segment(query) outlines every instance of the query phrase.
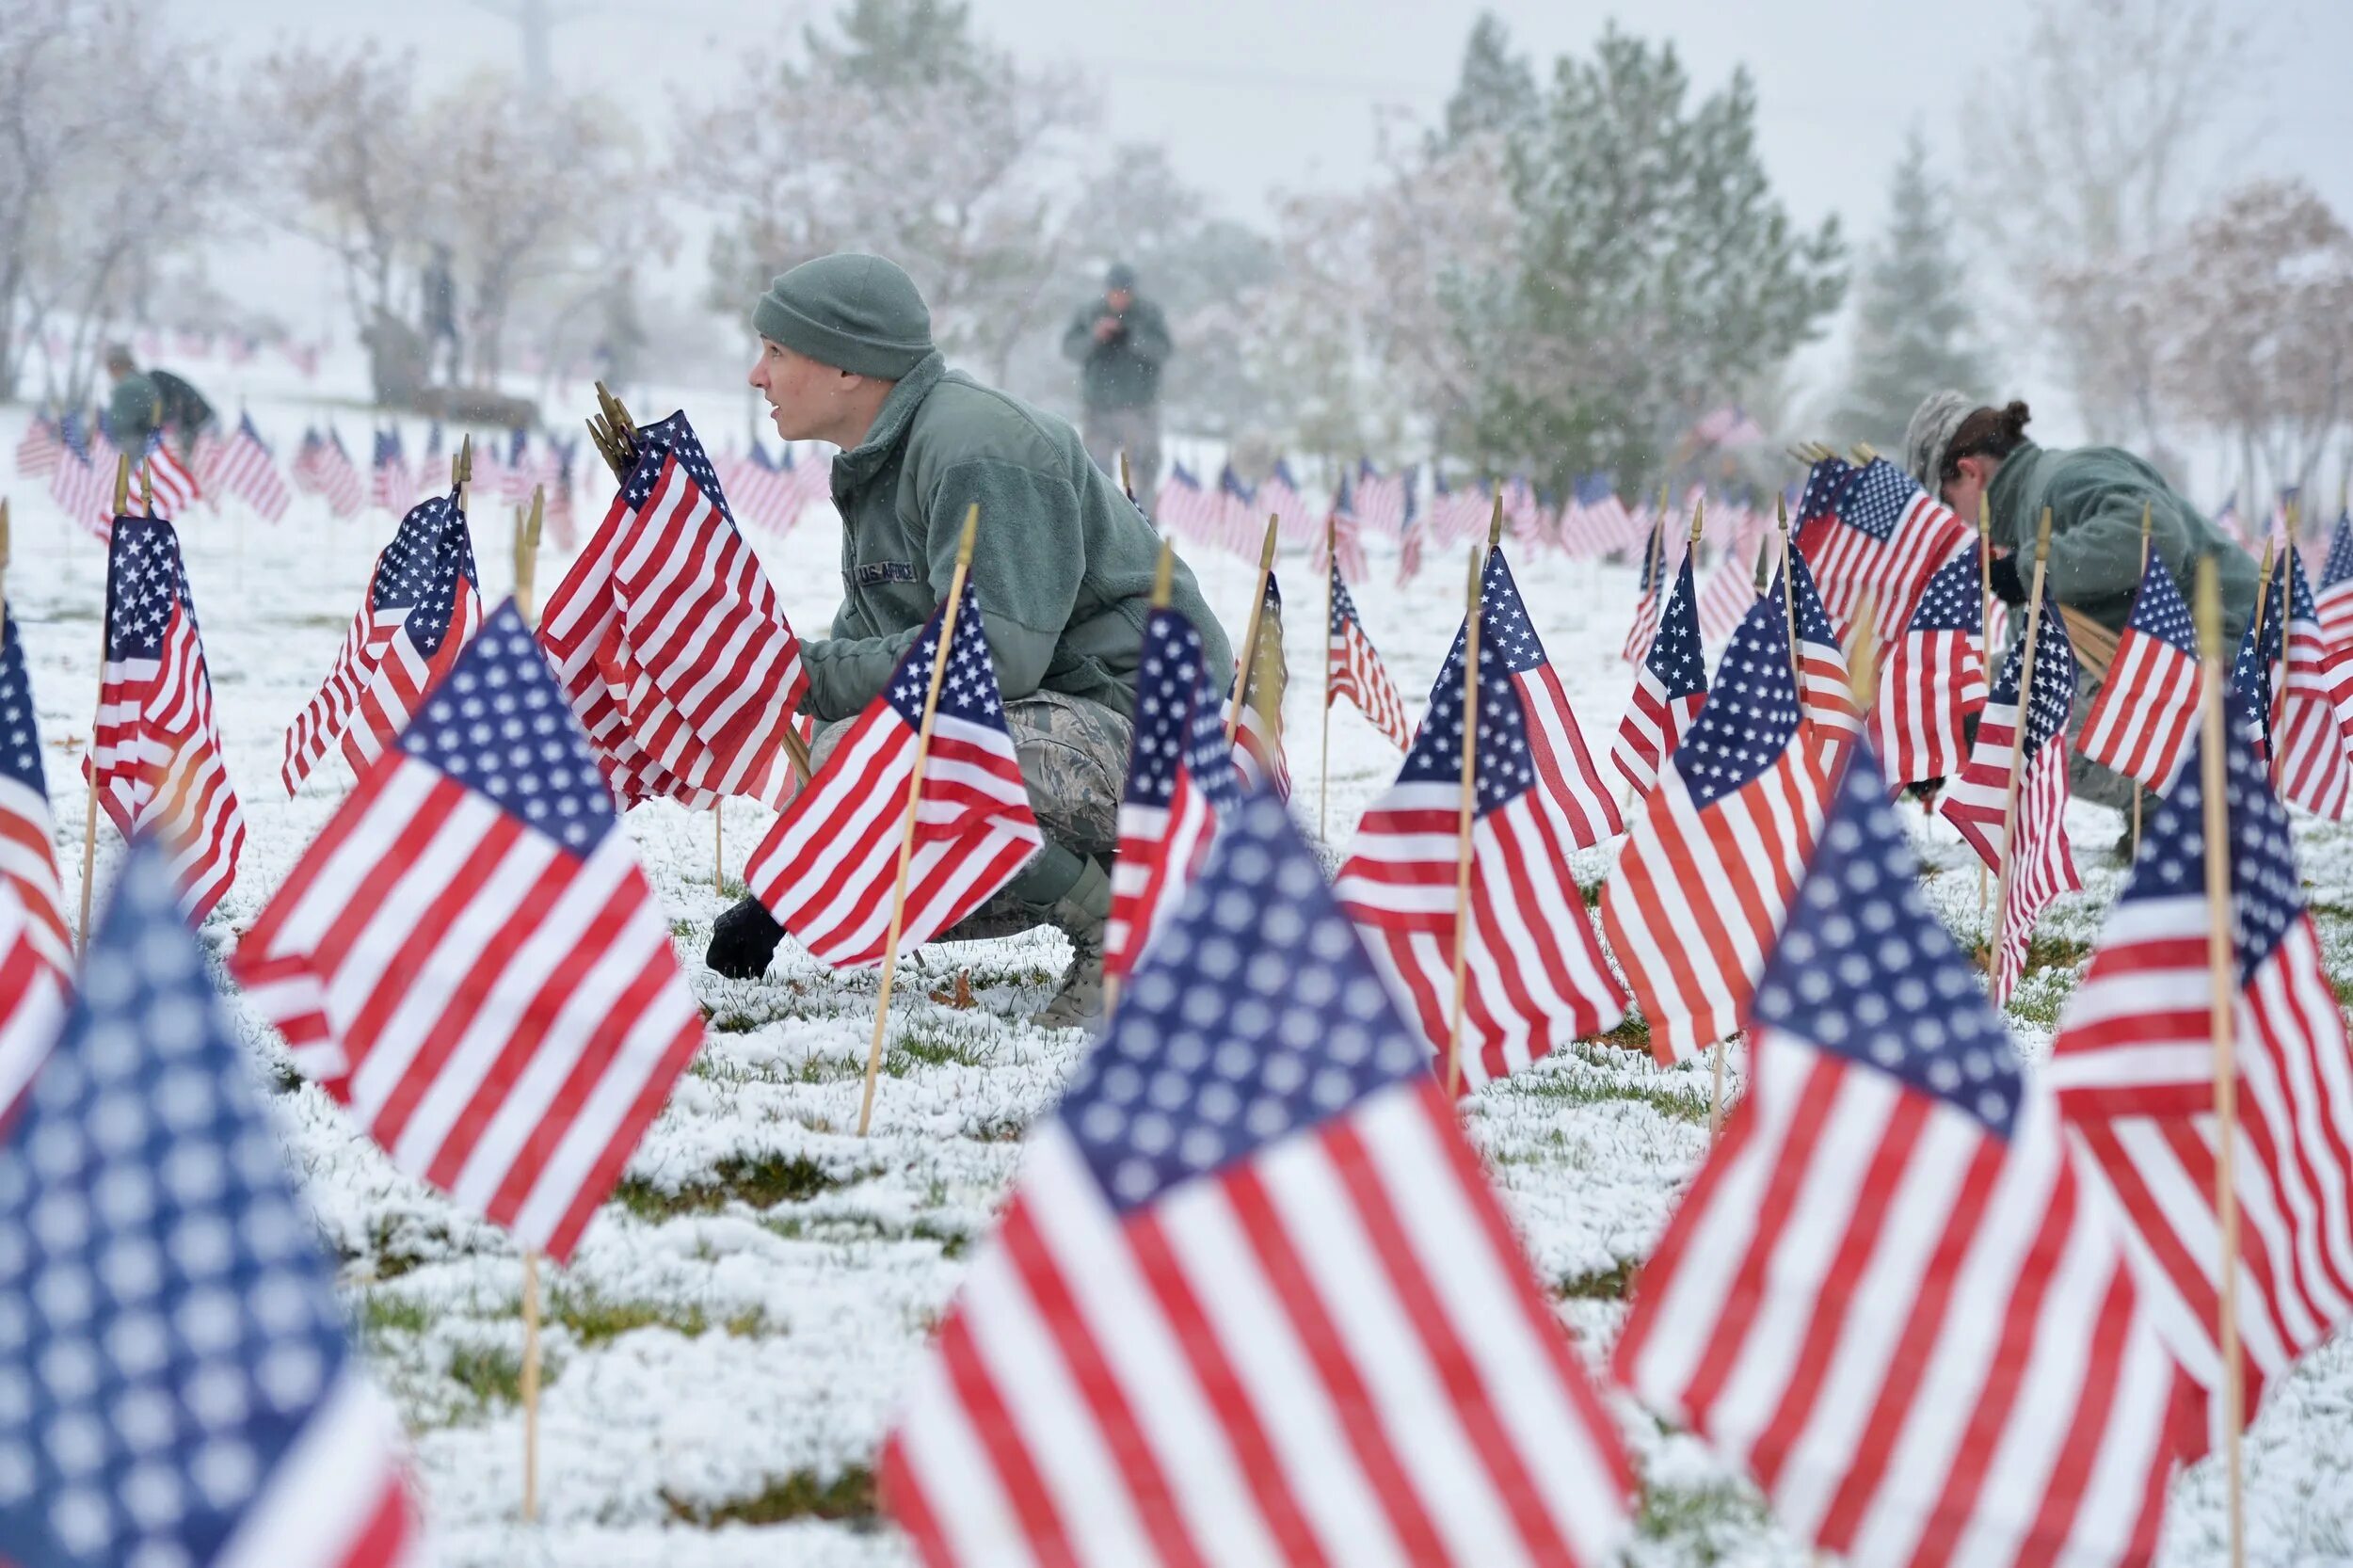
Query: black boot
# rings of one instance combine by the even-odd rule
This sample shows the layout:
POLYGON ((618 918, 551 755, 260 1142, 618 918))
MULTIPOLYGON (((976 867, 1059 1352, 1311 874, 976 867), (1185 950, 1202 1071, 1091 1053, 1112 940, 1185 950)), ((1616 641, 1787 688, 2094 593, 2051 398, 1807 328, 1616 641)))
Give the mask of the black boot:
POLYGON ((706 956, 707 965, 715 973, 729 979, 757 979, 765 972, 784 932, 757 898, 746 897, 717 919, 706 956))

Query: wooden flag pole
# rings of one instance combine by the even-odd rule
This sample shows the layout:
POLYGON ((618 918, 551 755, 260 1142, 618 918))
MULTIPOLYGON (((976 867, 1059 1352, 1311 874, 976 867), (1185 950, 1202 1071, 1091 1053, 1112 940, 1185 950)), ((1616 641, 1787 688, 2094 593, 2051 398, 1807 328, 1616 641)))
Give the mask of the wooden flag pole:
POLYGON ((6 497, 0 497, 0 616, 5 616, 6 596, 6 577, 11 551, 11 536, 8 503, 6 497))
POLYGON ((2014 847, 2017 808, 2025 761, 2025 736, 2030 726, 2034 672, 2037 660, 2040 624, 2052 526, 2052 511, 2047 505, 2041 513, 2025 628, 2025 638, 2016 706, 2009 771, 2005 792, 1996 899, 1993 910, 1993 925, 1989 941, 1989 973, 1998 968, 2001 928, 2017 867, 2014 847))
POLYGON ((2201 707, 2201 781, 2209 925, 2210 1017, 2215 1110, 2217 1122, 2215 1191, 2221 1250, 2217 1313, 2217 1341, 2223 1364, 2223 1421, 2231 1568, 2244 1568, 2245 1551, 2242 1449, 2244 1416, 2244 1368, 2238 1330, 2239 1213, 2234 1174, 2236 1103, 2234 1021, 2238 987, 2229 856, 2230 835, 2227 770, 2226 685, 2217 575, 2211 556, 2200 560, 2195 591, 2204 692, 2201 707))
POLYGON ((523 1432, 523 1460, 521 1520, 528 1524, 536 1521, 538 1482, 538 1408, 541 1375, 540 1291, 537 1248, 527 1247, 523 1253, 521 1305, 523 1342, 519 1388, 523 1432))
POLYGON ((1235 739, 1251 687, 1261 632, 1267 586, 1273 571, 1279 517, 1271 514, 1264 537, 1233 699, 1228 709, 1227 738, 1230 743, 1235 739))
MULTIPOLYGON (((1991 548, 1990 541, 1990 504, 1987 492, 1981 488, 1977 511, 1980 577, 1980 629, 1981 664, 1990 682, 1996 675, 1990 637, 1992 597, 1990 579, 1991 548)), ((1985 918, 1988 908, 1989 887, 1987 870, 1980 860, 1977 878, 1981 920, 1985 918)))
POLYGON ((1465 1023, 1472 832, 1475 813, 1477 722, 1480 690, 1481 577, 1481 554, 1475 545, 1469 550, 1465 629, 1465 709, 1462 731, 1461 792, 1458 811, 1457 866, 1447 1092, 1449 1103, 1459 1097, 1462 1044, 1465 1023))
MULTIPOLYGON (((2137 861, 2141 840, 2143 815, 2143 787, 2137 778, 2133 786, 2131 808, 2130 858, 2137 861)), ((2140 568, 2144 582, 2150 561, 2153 503, 2145 499, 2140 531, 2140 568)))
POLYGON ((1122 490, 1131 504, 1135 504, 1135 495, 1133 488, 1131 472, 1127 449, 1123 446, 1118 453, 1119 477, 1122 490))
POLYGON ((1319 786, 1318 840, 1328 843, 1328 790, 1330 717, 1333 701, 1329 630, 1333 623, 1336 606, 1337 558, 1336 554, 1337 511, 1327 514, 1326 530, 1327 568, 1326 577, 1326 646, 1323 664, 1323 692, 1319 786))
POLYGON ((1806 711, 1800 634, 1798 625, 1791 542, 1785 498, 1776 502, 1785 616, 1787 628, 1787 646, 1794 691, 1798 699, 1801 735, 1810 732, 1810 719, 1806 711))
MULTIPOLYGON (((108 628, 111 620, 111 569, 102 593, 100 696, 98 710, 94 710, 88 786, 86 793, 86 817, 76 946, 86 950, 91 911, 95 856, 95 843, 98 828, 98 785, 95 754, 99 713, 103 712, 108 628)), ((112 499, 114 516, 120 517, 127 509, 131 460, 126 454, 119 457, 112 499)))
POLYGON ((914 850, 922 783, 939 695, 951 655, 962 599, 974 550, 980 506, 975 502, 968 508, 920 720, 914 758, 903 816, 889 923, 884 954, 876 1017, 865 1074, 857 1128, 860 1138, 868 1134, 895 974, 897 951, 904 929, 907 886, 914 850))

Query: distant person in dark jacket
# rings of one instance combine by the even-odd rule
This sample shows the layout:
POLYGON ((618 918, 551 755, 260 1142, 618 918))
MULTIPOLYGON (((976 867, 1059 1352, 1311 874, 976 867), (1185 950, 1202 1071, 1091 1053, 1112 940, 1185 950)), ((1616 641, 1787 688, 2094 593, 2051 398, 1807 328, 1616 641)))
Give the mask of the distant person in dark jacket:
MULTIPOLYGON (((2208 556, 2217 563, 2226 645, 2233 648, 2252 615, 2258 568, 2244 549, 2222 534, 2144 460, 2119 448, 2099 446, 2046 451, 2025 437, 2029 408, 2017 400, 1996 409, 1949 390, 1931 395, 1916 410, 1906 435, 1906 464, 1918 481, 1974 526, 1983 498, 1993 550, 1991 585, 2007 602, 2022 605, 2027 600, 2041 512, 2048 506, 2054 522, 2045 584, 2050 598, 2119 633, 2125 625, 2141 580, 2141 519, 2149 514, 2151 555, 2167 567, 2186 600, 2194 595, 2196 563, 2208 556)), ((2102 805, 2129 809, 2133 782, 2086 759, 2070 744, 2071 792, 2102 805)), ((2103 680, 2079 661, 2079 689, 2069 733, 2076 740, 2103 680)))
POLYGON ((426 348, 425 377, 430 380, 445 342, 448 359, 447 384, 454 386, 458 383, 461 360, 461 347, 457 323, 456 292, 449 246, 437 242, 420 279, 422 329, 426 348))
POLYGON ((1136 499, 1150 506, 1161 464, 1160 391, 1162 368, 1173 350, 1165 318, 1158 306, 1137 296, 1134 269, 1120 263, 1108 268, 1102 296, 1082 307, 1074 316, 1063 341, 1064 354, 1080 362, 1082 411, 1081 429, 1085 446, 1097 464, 1117 478, 1119 454, 1127 455, 1136 499))
POLYGON ((108 348, 104 361, 112 384, 104 422, 105 433, 118 451, 136 455, 143 452, 153 434, 163 432, 176 451, 184 456, 192 450, 196 437, 215 421, 215 409, 197 389, 184 377, 161 369, 140 371, 129 347, 118 344, 108 348))

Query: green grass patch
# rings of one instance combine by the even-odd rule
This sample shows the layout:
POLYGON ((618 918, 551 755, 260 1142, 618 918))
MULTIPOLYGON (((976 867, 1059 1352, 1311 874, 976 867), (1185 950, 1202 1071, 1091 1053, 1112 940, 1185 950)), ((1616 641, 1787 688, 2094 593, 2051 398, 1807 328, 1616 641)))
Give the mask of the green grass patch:
POLYGON ((373 1350, 378 1349, 394 1336, 421 1335, 430 1326, 434 1316, 423 1304, 391 1293, 372 1290, 361 1292, 358 1326, 362 1341, 373 1350))
POLYGON ((974 1039, 960 1032, 933 1031, 919 1026, 910 1029, 890 1044, 883 1061, 882 1070, 895 1077, 905 1077, 920 1066, 960 1065, 969 1067, 985 1066, 989 1053, 974 1039))
POLYGON ((1678 1560, 1696 1564, 1713 1564, 1726 1560, 1739 1545, 1752 1544, 1766 1523, 1763 1512, 1752 1498, 1730 1487, 1697 1489, 1643 1486, 1636 1529, 1644 1539, 1673 1540, 1680 1550, 1678 1560))
POLYGON ((805 1470, 770 1480, 759 1494, 715 1504, 683 1499, 664 1490, 662 1499, 674 1522, 712 1528, 727 1525, 766 1526, 810 1519, 840 1522, 873 1520, 878 1512, 875 1479, 871 1469, 859 1465, 825 1480, 805 1470))
MULTIPOLYGON (((464 1347, 452 1352, 447 1375, 468 1392, 479 1405, 520 1401, 521 1367, 520 1355, 502 1347, 464 1347)), ((543 1356, 542 1382, 551 1381, 543 1356)))
POLYGON ((1629 1296, 1635 1280, 1640 1274, 1641 1263, 1631 1259, 1621 1259, 1609 1269, 1564 1278, 1557 1282, 1552 1290, 1557 1300, 1604 1301, 1624 1301, 1629 1296))
POLYGON ((784 1157, 767 1153, 757 1157, 731 1157, 719 1162, 708 1179, 690 1182, 674 1192, 665 1192, 641 1178, 626 1178, 615 1189, 615 1197, 628 1212, 650 1223, 684 1215, 714 1212, 736 1201, 759 1209, 804 1200, 848 1185, 806 1156, 784 1157))
POLYGON ((1706 1091, 1699 1086, 1680 1087, 1680 1080, 1662 1076, 1655 1082, 1630 1082, 1621 1079, 1597 1077, 1573 1070, 1515 1075, 1507 1081, 1510 1092, 1527 1096, 1580 1105, 1631 1102, 1642 1104, 1671 1119, 1704 1125, 1709 1116, 1706 1091))
POLYGON ((611 1301, 590 1292, 559 1291, 553 1292, 550 1304, 550 1318, 568 1329, 583 1346, 601 1345, 635 1330, 656 1327, 667 1328, 687 1337, 699 1337, 710 1329, 709 1320, 699 1305, 674 1305, 649 1303, 611 1301))
POLYGON ((1591 1038, 1596 1043, 1650 1055, 1652 1050, 1652 1031, 1647 1019, 1638 1012, 1628 1012, 1615 1026, 1591 1038))

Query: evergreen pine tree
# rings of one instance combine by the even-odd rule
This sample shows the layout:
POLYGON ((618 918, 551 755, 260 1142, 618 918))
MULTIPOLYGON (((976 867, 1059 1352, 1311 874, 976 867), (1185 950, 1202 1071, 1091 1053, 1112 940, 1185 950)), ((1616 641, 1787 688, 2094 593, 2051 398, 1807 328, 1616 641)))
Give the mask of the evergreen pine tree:
POLYGON ((1897 453, 1911 415, 1924 397, 1947 387, 1983 397, 1990 385, 1977 347, 1975 316, 1963 291, 1963 271, 1943 207, 1944 193, 1929 170, 1927 148, 1916 129, 1910 136, 1894 172, 1888 230, 1865 268, 1857 293, 1857 318, 1850 365, 1832 434, 1841 443, 1863 441, 1897 453))
POLYGON ((1512 52, 1508 28, 1492 11, 1481 13, 1467 40, 1456 88, 1446 104, 1443 133, 1432 138, 1436 148, 1453 147, 1472 136, 1491 132, 1513 133, 1533 122, 1541 100, 1529 58, 1512 52))

